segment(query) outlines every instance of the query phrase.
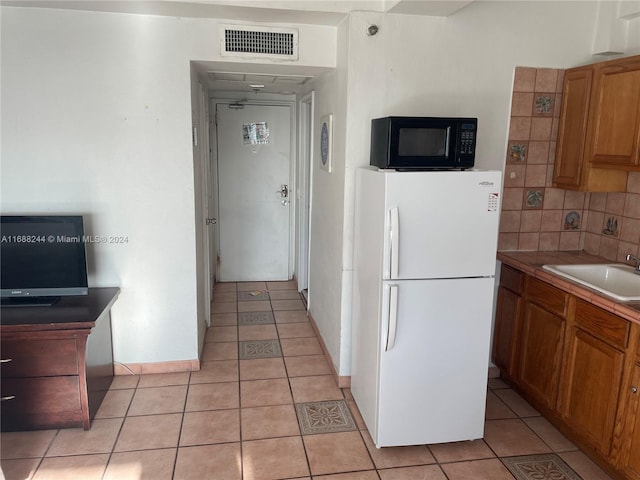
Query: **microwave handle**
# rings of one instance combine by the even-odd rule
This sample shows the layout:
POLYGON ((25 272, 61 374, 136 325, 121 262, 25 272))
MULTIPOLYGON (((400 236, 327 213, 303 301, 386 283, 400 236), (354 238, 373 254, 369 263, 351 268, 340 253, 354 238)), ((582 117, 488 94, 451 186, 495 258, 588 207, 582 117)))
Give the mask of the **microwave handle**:
POLYGON ((390 229, 389 233, 390 237, 389 239, 390 257, 390 278, 394 279, 398 278, 399 270, 399 250, 400 246, 399 237, 399 214, 398 207, 390 208, 390 229))

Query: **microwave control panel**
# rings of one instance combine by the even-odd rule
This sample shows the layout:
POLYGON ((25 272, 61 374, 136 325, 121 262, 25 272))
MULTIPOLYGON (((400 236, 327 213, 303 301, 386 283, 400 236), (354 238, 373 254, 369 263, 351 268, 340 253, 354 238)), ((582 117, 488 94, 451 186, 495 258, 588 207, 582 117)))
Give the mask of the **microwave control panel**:
POLYGON ((466 123, 460 125, 460 155, 472 155, 474 152, 476 140, 476 126, 470 123, 466 123))

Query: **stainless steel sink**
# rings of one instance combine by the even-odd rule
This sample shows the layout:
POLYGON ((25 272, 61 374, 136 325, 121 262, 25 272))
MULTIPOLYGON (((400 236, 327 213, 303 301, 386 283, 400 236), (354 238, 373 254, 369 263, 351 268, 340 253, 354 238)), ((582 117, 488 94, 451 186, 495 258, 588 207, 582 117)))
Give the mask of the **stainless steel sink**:
POLYGON ((543 265, 544 269, 578 283, 596 290, 615 299, 622 301, 640 301, 640 275, 635 273, 633 268, 627 265, 621 264, 580 264, 578 265, 543 265))

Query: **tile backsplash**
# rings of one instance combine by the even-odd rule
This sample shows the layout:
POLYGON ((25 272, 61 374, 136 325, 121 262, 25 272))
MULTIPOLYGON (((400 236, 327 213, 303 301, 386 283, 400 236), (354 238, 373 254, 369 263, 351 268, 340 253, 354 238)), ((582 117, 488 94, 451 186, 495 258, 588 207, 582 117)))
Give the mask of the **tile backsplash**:
POLYGON ((630 172, 626 193, 586 193, 553 188, 552 182, 564 70, 543 68, 517 67, 515 73, 506 163, 498 249, 502 251, 518 250, 531 251, 581 250, 615 261, 623 261, 627 253, 640 255, 640 172, 630 172))

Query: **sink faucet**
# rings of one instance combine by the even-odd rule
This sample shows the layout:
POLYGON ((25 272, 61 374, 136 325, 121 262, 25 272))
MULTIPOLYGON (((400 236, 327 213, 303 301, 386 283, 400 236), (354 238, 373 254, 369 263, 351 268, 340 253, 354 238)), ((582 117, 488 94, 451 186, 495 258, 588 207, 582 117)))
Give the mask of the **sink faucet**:
POLYGON ((640 258, 637 257, 631 254, 627 254, 626 256, 626 260, 629 261, 631 261, 632 260, 636 262, 636 265, 633 273, 640 274, 640 258))

